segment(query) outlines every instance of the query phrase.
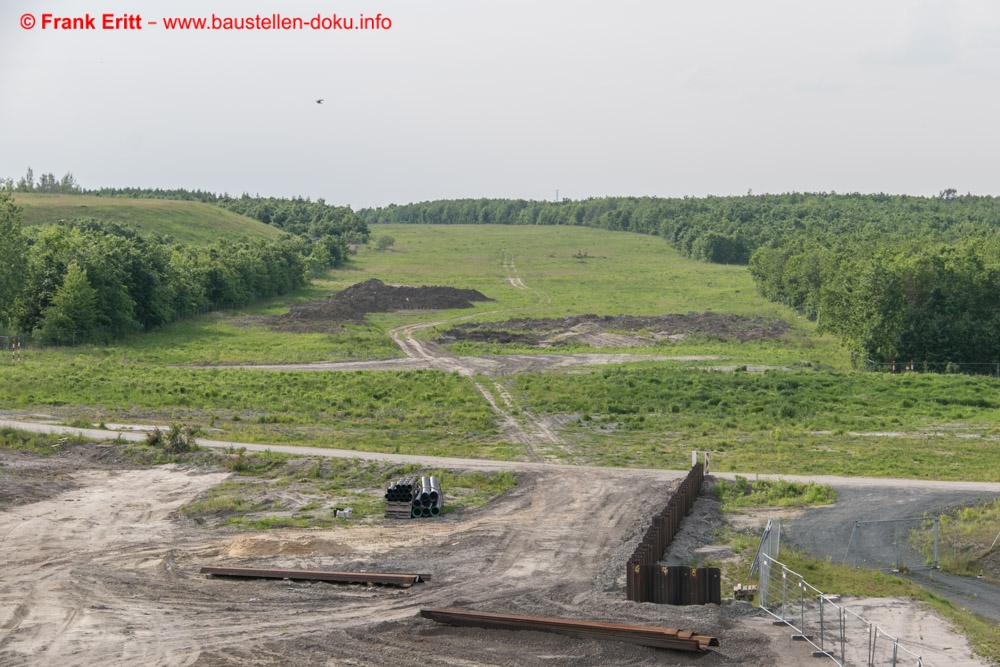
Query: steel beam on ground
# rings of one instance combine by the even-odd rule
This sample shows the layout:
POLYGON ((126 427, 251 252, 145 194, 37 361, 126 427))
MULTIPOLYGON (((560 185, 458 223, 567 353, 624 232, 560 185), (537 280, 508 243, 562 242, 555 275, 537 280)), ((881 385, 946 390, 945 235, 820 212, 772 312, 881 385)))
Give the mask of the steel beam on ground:
POLYGON ((200 573, 215 576, 301 580, 314 580, 344 583, 366 583, 408 587, 416 583, 429 580, 431 575, 419 574, 408 574, 365 572, 340 572, 332 571, 273 569, 230 567, 206 567, 201 568, 200 573))
POLYGON ((528 630, 560 634, 579 638, 618 641, 654 647, 688 651, 706 651, 709 646, 719 646, 719 640, 714 637, 697 635, 690 631, 646 626, 635 626, 554 618, 548 618, 489 613, 450 609, 429 609, 420 609, 420 616, 442 623, 458 626, 514 630, 528 630))

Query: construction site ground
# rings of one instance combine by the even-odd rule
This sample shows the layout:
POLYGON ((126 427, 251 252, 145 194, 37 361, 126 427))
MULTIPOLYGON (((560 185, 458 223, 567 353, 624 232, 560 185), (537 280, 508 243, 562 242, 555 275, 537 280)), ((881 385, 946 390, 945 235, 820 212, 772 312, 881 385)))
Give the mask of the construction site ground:
MULTIPOLYGON (((123 464, 114 445, 86 444, 52 456, 0 451, 0 563, 0 663, 7 665, 383 665, 420 659, 434 665, 647 665, 697 664, 798 665, 812 661, 807 650, 747 603, 683 607, 634 603, 624 600, 624 564, 654 511, 662 505, 679 479, 680 472, 526 465, 515 488, 483 508, 450 514, 432 521, 387 521, 383 524, 312 531, 239 532, 230 528, 202 528, 178 514, 178 508, 229 474, 174 466, 135 468, 123 464), (722 645, 703 655, 537 633, 446 627, 418 617, 419 608, 453 606, 481 611, 675 627, 718 637, 722 645), (405 589, 285 581, 209 579, 197 572, 205 565, 430 573, 433 580, 405 589)), ((904 600, 865 600, 865 615, 897 626, 900 636, 919 636, 927 664, 976 665, 967 643, 927 610, 904 600)), ((674 545, 682 561, 708 543, 723 520, 712 496, 704 496, 674 545)))
MULTIPOLYGON (((496 375, 548 368, 667 358, 630 354, 514 355, 488 358, 455 356, 439 343, 417 336, 423 330, 463 318, 405 325, 389 332, 407 359, 293 366, 253 366, 261 370, 366 370, 386 367, 439 369, 467 376, 493 409, 506 439, 524 444, 527 462, 439 459, 393 454, 198 440, 204 446, 386 460, 442 468, 516 471, 520 478, 515 488, 487 505, 425 521, 398 521, 327 529, 256 532, 197 525, 177 510, 230 474, 175 466, 140 468, 129 465, 115 444, 80 444, 46 457, 0 449, 0 664, 13 667, 44 665, 381 665, 423 663, 430 665, 815 665, 807 644, 796 642, 748 602, 682 607, 627 602, 624 593, 624 566, 652 517, 665 503, 684 472, 552 465, 536 454, 534 445, 562 442, 558 427, 527 410, 496 381, 496 375), (721 645, 702 655, 538 633, 447 627, 419 617, 420 607, 453 607, 490 612, 678 628, 719 638, 721 645), (405 589, 285 581, 208 579, 198 572, 205 565, 429 573, 433 580, 405 589)), ((314 303, 265 324, 297 331, 334 330, 345 311, 355 320, 374 308, 456 308, 452 296, 477 301, 481 295, 447 289, 396 288, 372 280, 353 287, 362 307, 340 302, 314 303)), ((980 665, 967 641, 921 604, 891 599, 864 601, 866 615, 923 652, 926 665, 980 665)), ((727 557, 711 544, 723 522, 717 503, 699 501, 671 548, 666 562, 727 557)), ((940 501, 948 506, 950 494, 996 493, 997 486, 913 480, 814 479, 818 482, 882 492, 883 506, 894 504, 898 487, 945 492, 940 501)), ((95 439, 143 440, 146 435, 135 424, 122 431, 75 429, 52 423, 50 416, 4 413, 0 427, 76 434, 95 439)), ((565 323, 604 346, 622 325, 589 322, 565 323)), ((505 263, 510 287, 535 292, 505 263)), ((732 322, 741 332, 762 323, 732 322)), ((741 520, 762 523, 764 517, 745 515, 741 520)))

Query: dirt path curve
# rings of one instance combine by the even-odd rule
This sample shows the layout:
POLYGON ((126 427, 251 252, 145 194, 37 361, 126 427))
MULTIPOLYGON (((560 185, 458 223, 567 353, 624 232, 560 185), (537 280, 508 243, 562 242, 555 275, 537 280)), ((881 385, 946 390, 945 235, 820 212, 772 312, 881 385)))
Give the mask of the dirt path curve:
MULTIPOLYGON (((543 460, 535 445, 541 444, 558 445, 564 443, 545 422, 534 415, 512 395, 500 380, 482 380, 477 377, 483 365, 477 363, 463 363, 467 358, 446 354, 438 345, 414 337, 418 332, 450 322, 455 322, 480 316, 484 313, 443 320, 406 325, 389 331, 390 336, 408 358, 428 363, 430 367, 447 372, 456 372, 468 378, 483 397, 500 420, 501 428, 507 438, 522 445, 528 457, 533 460, 543 460)), ((527 287, 517 275, 510 254, 503 250, 503 265, 508 277, 507 282, 514 288, 537 292, 540 301, 551 298, 527 287)), ((496 313, 506 311, 490 311, 496 313)))

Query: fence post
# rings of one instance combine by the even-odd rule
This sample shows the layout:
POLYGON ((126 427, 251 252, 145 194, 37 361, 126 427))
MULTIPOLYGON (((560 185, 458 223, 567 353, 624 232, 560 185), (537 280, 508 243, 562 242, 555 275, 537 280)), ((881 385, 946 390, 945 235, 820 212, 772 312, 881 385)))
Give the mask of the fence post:
POLYGON ((898 520, 894 522, 894 540, 896 551, 895 567, 895 571, 900 571, 900 556, 899 533, 899 522, 898 520))
POLYGON ((824 596, 820 594, 819 598, 820 612, 820 651, 825 653, 824 642, 824 596))
POLYGON ((854 534, 857 539, 855 541, 855 568, 858 569, 860 568, 860 541, 861 539, 860 522, 855 521, 854 534))
POLYGON ((845 637, 846 627, 846 609, 843 607, 839 607, 840 640, 840 664, 845 665, 845 647, 846 641, 845 637))
POLYGON ((776 525, 776 531, 772 542, 770 543, 773 549, 773 557, 776 558, 780 557, 781 533, 781 528, 782 526, 780 517, 778 517, 776 525))
POLYGON ((939 555, 938 551, 939 545, 939 517, 934 517, 934 549, 933 560, 934 558, 933 566, 937 568, 939 561, 939 555))
POLYGON ((781 621, 787 621, 786 608, 786 599, 787 577, 787 570, 782 564, 782 608, 781 621))
POLYGON ((804 639, 808 636, 805 628, 804 615, 804 603, 805 583, 803 579, 800 579, 799 583, 800 593, 800 630, 804 639))

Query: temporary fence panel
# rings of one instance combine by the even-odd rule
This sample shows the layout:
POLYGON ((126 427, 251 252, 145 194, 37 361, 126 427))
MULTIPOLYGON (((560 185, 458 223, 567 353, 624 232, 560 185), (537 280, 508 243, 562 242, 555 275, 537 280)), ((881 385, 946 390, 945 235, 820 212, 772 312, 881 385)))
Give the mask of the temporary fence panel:
POLYGON ((880 667, 884 665, 906 665, 922 667, 921 657, 901 645, 898 639, 890 636, 879 627, 835 601, 837 598, 826 595, 810 584, 800 575, 765 553, 760 553, 757 571, 758 575, 759 607, 775 619, 774 624, 788 626, 792 640, 805 641, 813 648, 813 657, 826 658, 839 665, 863 665, 867 667, 880 667))
POLYGON ((864 567, 870 569, 889 571, 898 571, 934 568, 938 563, 939 523, 937 518, 909 518, 901 519, 860 522, 855 523, 845 556, 844 562, 858 568, 864 567))

